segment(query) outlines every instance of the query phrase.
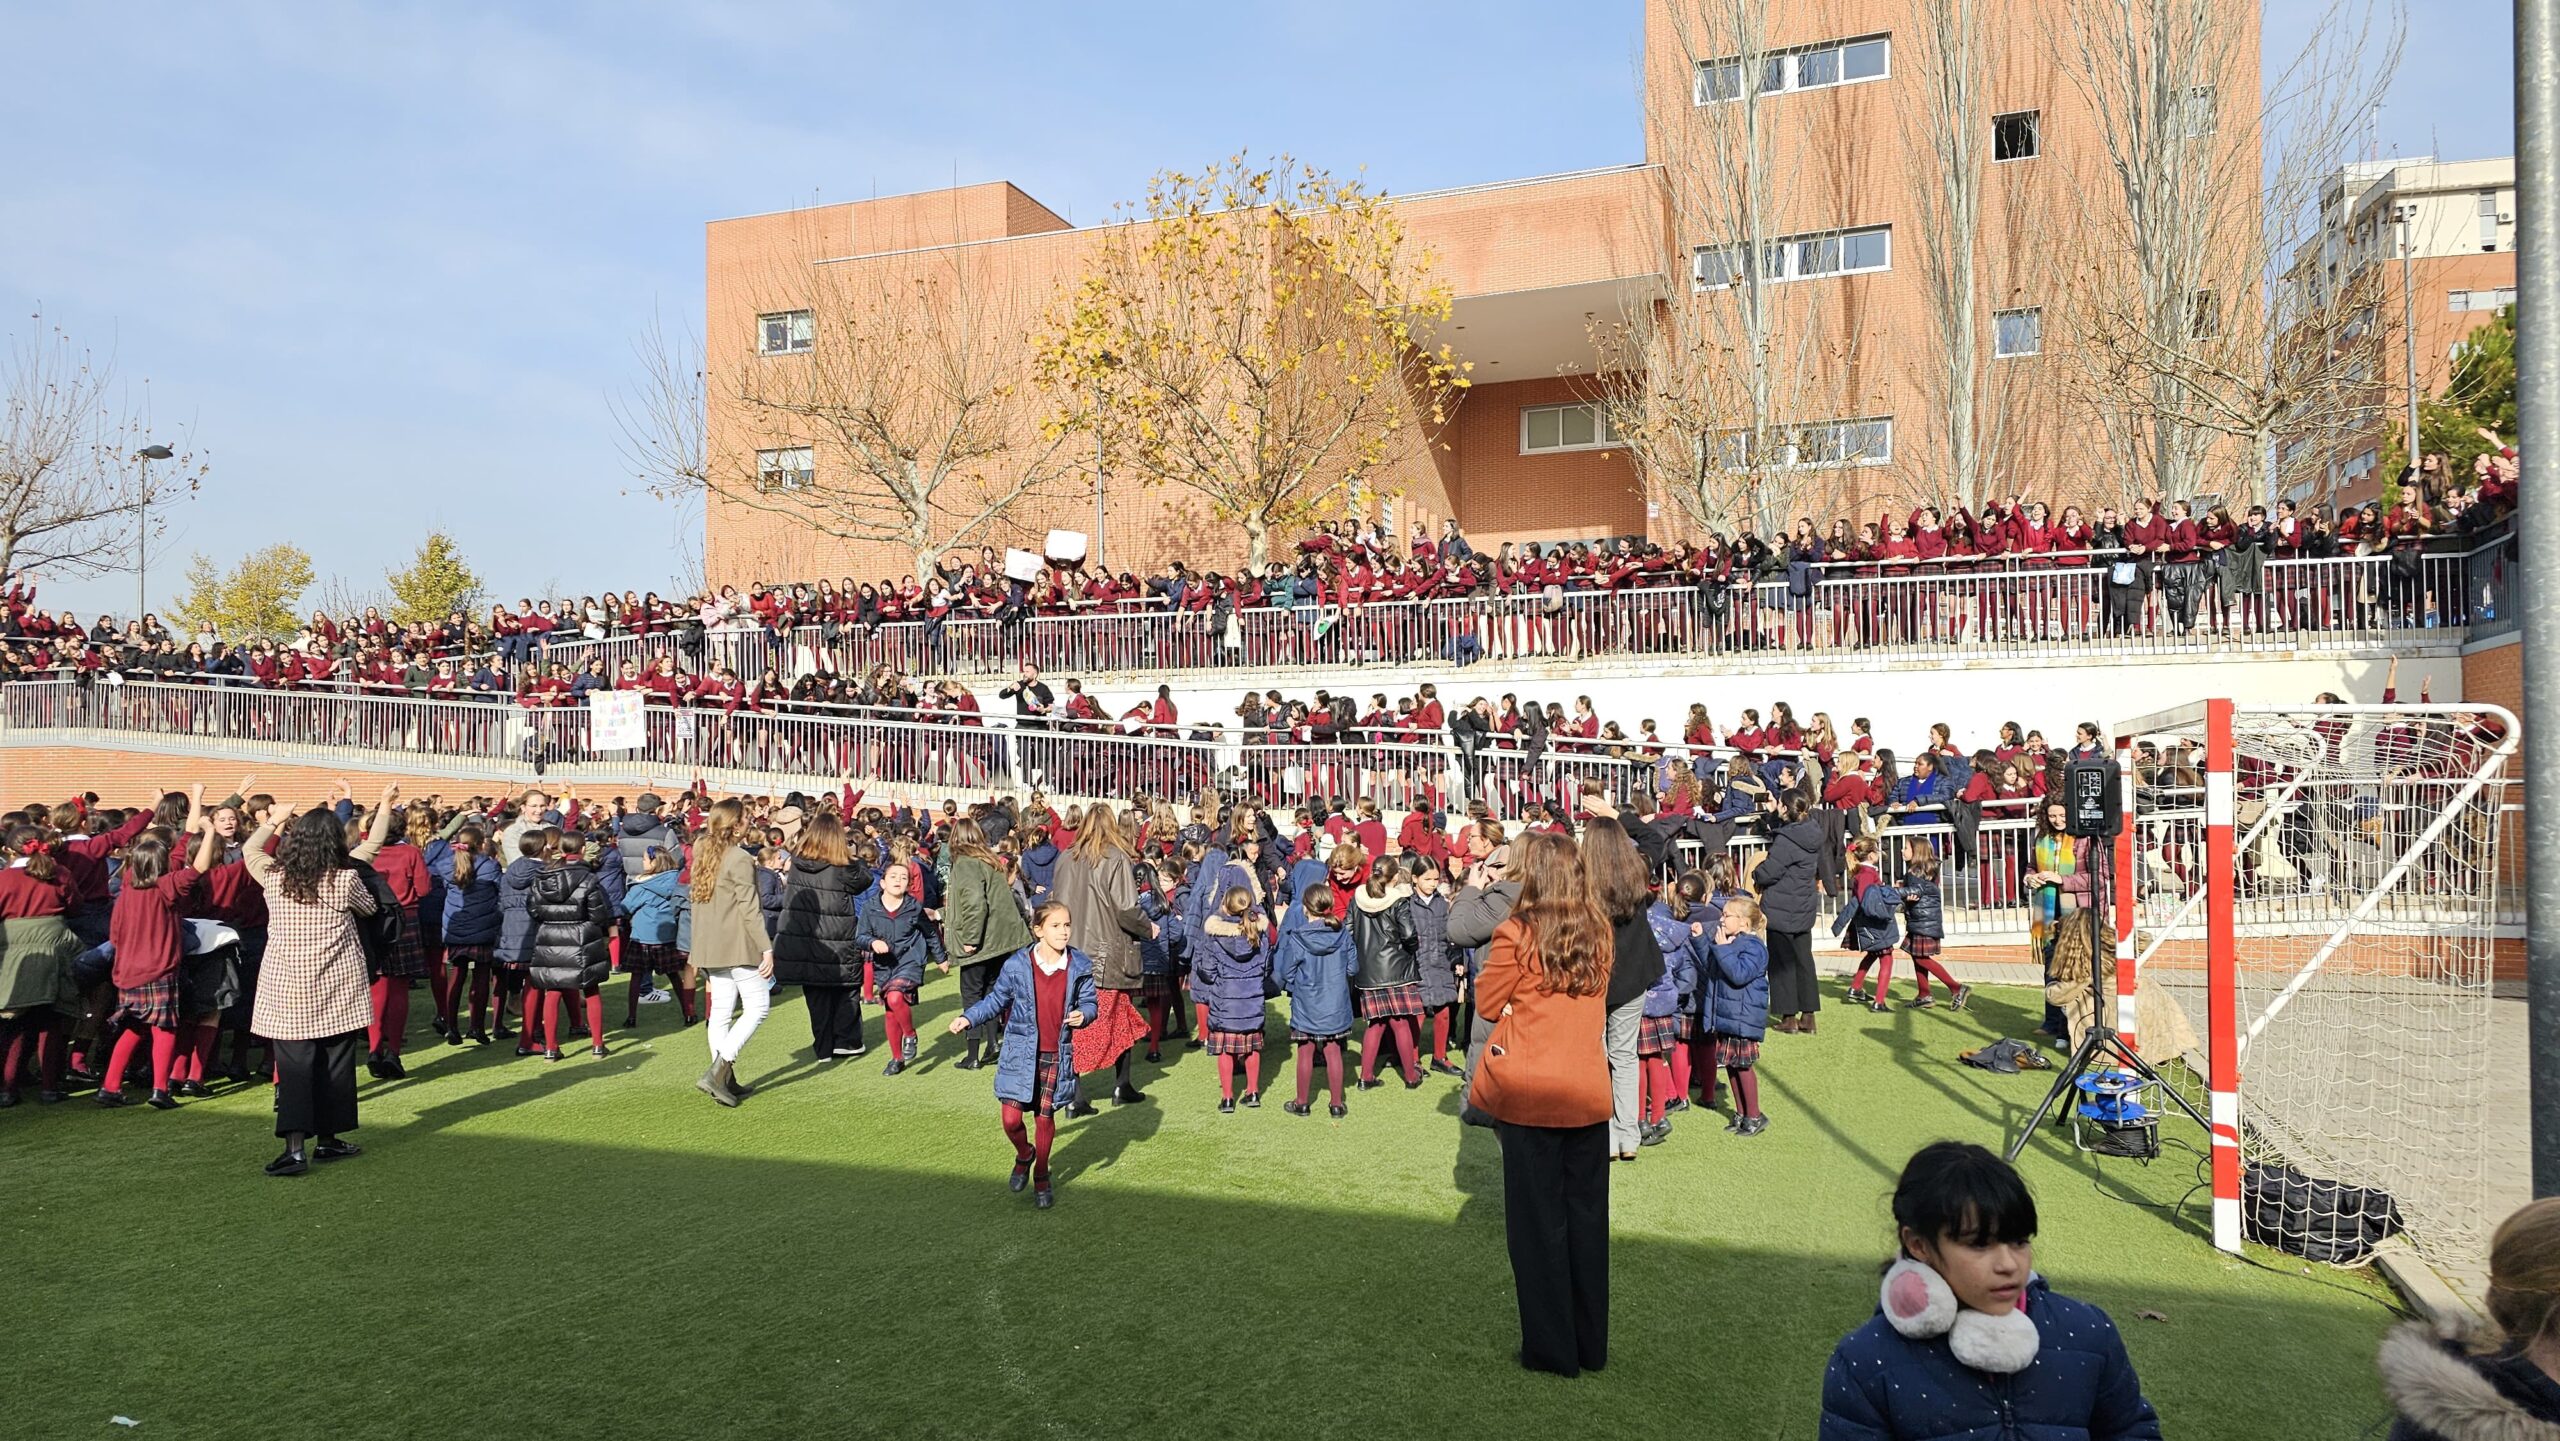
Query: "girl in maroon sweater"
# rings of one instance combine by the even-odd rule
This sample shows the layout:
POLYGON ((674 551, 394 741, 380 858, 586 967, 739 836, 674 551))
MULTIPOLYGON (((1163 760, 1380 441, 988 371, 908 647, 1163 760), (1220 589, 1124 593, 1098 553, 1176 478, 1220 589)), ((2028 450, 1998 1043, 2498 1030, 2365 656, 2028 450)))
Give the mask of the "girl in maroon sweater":
POLYGON ((218 843, 203 820, 201 783, 190 792, 186 826, 175 837, 148 830, 128 848, 119 891, 110 919, 110 940, 115 952, 113 978, 119 997, 119 1008, 109 1019, 111 1028, 120 1027, 98 1097, 102 1107, 130 1105, 122 1092, 123 1076, 146 1033, 150 1038, 152 1077, 149 1105, 164 1110, 178 1106, 169 1089, 180 1036, 184 934, 183 912, 218 853, 218 843), (172 854, 185 839, 197 837, 194 856, 171 869, 172 854))
POLYGON ((68 877, 52 852, 54 843, 43 828, 20 823, 0 839, 0 1018, 0 1035, 6 1035, 5 1052, 0 1052, 0 1109, 17 1104, 23 1074, 32 1064, 43 1071, 39 1100, 49 1104, 63 1100, 64 1030, 55 1002, 81 948, 66 922, 69 905, 68 877))

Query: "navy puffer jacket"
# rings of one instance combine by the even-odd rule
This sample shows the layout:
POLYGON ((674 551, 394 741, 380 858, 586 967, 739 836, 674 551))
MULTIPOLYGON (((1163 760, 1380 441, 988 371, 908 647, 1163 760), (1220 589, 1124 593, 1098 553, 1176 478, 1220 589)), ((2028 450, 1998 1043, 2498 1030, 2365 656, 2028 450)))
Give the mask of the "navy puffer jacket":
POLYGON ((1840 1342, 1829 1361, 1823 1388, 1822 1441, 2157 1441, 2162 1434, 2113 1321, 2097 1307, 2051 1291, 2040 1277, 2030 1282, 2023 1304, 2040 1335, 2038 1354, 2025 1370, 2006 1376, 1977 1371, 1956 1360, 1945 1337, 1909 1338, 1895 1331, 1881 1310, 1840 1342))

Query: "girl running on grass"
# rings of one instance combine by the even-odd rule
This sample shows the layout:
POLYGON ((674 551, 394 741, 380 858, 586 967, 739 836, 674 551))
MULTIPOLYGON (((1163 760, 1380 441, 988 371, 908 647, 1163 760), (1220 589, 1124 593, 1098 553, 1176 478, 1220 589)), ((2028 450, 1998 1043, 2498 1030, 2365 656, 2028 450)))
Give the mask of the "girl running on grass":
POLYGON ((1898 917, 1902 901, 1901 891, 1883 883, 1876 840, 1863 836, 1849 847, 1851 905, 1844 906, 1833 925, 1845 948, 1862 954, 1848 993, 1849 1002, 1880 1012, 1888 1010, 1882 995, 1890 980, 1894 950, 1901 939, 1898 917), (1871 998, 1865 987, 1870 970, 1881 965, 1882 971, 1875 994, 1871 998))
POLYGON ((1769 1016, 1768 956, 1763 935, 1764 919, 1755 898, 1738 894, 1723 901, 1699 977, 1700 1016, 1708 1042, 1707 1106, 1715 1107, 1715 1069, 1721 1068, 1732 1081, 1736 1108, 1727 1130, 1743 1136, 1757 1135, 1768 1127, 1759 1106, 1756 1065, 1769 1016))
POLYGON ((1344 1047, 1353 1023, 1351 979, 1358 967, 1355 948, 1339 917, 1329 887, 1311 887, 1281 926, 1272 976, 1289 998, 1290 1034, 1297 1070, 1296 1100, 1284 1103, 1283 1110, 1300 1117, 1309 1115, 1315 1065, 1320 1054, 1328 1074, 1331 1116, 1336 1120, 1346 1116, 1344 1047))
POLYGON ((867 972, 876 978, 886 1014, 885 1043, 892 1054, 883 1075, 897 1076, 918 1056, 918 1037, 913 1022, 913 1003, 922 983, 927 953, 927 933, 922 902, 909 893, 914 869, 894 858, 880 874, 877 885, 864 895, 858 906, 857 947, 868 956, 867 972))
MULTIPOLYGON (((1905 948, 1913 963, 1918 993, 1910 1005, 1921 1010, 1936 1005, 1928 990, 1933 976, 1949 989, 1952 1009, 1966 1010, 1972 995, 1971 987, 1959 984, 1937 959, 1944 934, 1943 903, 1938 880, 1940 868, 1935 855, 1923 855, 1910 860, 1901 890, 1905 915, 1905 948)), ((1877 1002, 1884 1002, 1885 983, 1879 980, 1877 1002)))
POLYGON ((1033 918, 1034 943, 1006 961, 990 993, 950 1021, 954 1036, 1003 1017, 1004 1032, 994 1087, 1005 1132, 1016 1150, 1009 1185, 1016 1193, 1033 1184, 1038 1209, 1053 1205, 1050 1160, 1057 1108, 1073 1105, 1079 1087, 1073 1053, 1074 1031, 1094 1021, 1100 1008, 1089 959, 1070 945, 1074 923, 1064 903, 1052 901, 1041 904, 1033 918))
POLYGON ((1246 1074, 1245 1108, 1260 1107, 1260 1067, 1264 1047, 1265 995, 1268 955, 1265 946, 1266 924, 1249 889, 1238 885, 1227 890, 1216 912, 1202 927, 1202 951, 1194 957, 1195 988, 1207 998, 1209 1026, 1206 1049, 1216 1057, 1221 1090, 1220 1113, 1232 1113, 1238 1106, 1233 1082, 1239 1061, 1246 1074))

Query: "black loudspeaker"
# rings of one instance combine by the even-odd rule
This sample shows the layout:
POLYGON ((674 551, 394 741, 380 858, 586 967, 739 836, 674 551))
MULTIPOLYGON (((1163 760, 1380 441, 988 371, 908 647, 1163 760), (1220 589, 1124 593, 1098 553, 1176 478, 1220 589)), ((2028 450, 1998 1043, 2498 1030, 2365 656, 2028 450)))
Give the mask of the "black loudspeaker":
POLYGON ((2070 761, 2065 768, 2063 799, 2067 810, 2067 832, 2074 837, 2104 839, 2116 837, 2122 824, 2120 785, 2121 774, 2119 764, 2111 758, 2090 758, 2070 761))

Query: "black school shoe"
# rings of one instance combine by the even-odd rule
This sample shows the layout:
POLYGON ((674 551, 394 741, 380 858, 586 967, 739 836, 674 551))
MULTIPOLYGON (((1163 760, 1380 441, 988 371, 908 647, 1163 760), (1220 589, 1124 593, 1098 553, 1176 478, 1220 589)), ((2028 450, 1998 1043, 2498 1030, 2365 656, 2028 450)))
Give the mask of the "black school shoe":
POLYGON ((1769 1123, 1765 1115, 1755 1115, 1741 1119, 1735 1128, 1735 1133, 1740 1136, 1747 1137, 1759 1135, 1768 1128, 1769 1123))
POLYGON ((1330 1117, 1337 1120, 1342 1119, 1347 1115, 1347 1106, 1336 1104, 1328 1107, 1330 1117))
POLYGON ((362 1146, 339 1139, 321 1141, 312 1152, 313 1158, 322 1163, 352 1158, 362 1154, 362 1146))
POLYGON ((1012 1168, 1008 1182, 1009 1190, 1015 1193, 1020 1193, 1027 1187, 1031 1169, 1030 1162, 1018 1162, 1012 1168))
POLYGON ((1249 1091, 1241 1099, 1241 1105, 1248 1109, 1259 1109, 1262 1103, 1259 1091, 1249 1091))
POLYGON ((1217 1109, 1220 1114, 1233 1114, 1237 1108, 1237 1103, 1232 1097, 1222 1098, 1218 1105, 1217 1109))
POLYGON ((1309 1104, 1292 1100, 1283 1102, 1281 1109, 1287 1114, 1299 1117, 1309 1117, 1313 1111, 1309 1104))
POLYGON ((1053 1205, 1053 1189, 1048 1186, 1042 1186, 1035 1191, 1035 1209, 1050 1209, 1053 1205))
POLYGON ((304 1175, 309 1170, 309 1162, 301 1151, 287 1150, 265 1166, 265 1174, 271 1177, 290 1177, 304 1175))

